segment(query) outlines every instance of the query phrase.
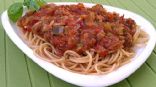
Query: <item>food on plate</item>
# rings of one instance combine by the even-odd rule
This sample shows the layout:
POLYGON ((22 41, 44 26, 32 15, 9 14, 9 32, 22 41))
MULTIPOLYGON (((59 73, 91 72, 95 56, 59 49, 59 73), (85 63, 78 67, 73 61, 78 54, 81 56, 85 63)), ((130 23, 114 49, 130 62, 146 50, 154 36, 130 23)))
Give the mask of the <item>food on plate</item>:
POLYGON ((17 25, 19 26, 22 33, 23 38, 27 43, 33 50, 35 55, 44 60, 52 63, 61 68, 74 72, 84 74, 103 74, 111 72, 116 69, 125 64, 129 62, 131 58, 135 55, 135 51, 132 49, 136 46, 141 46, 145 45, 148 40, 148 35, 143 31, 140 28, 133 19, 129 18, 125 18, 124 15, 120 15, 116 12, 108 12, 102 5, 98 4, 91 7, 86 7, 81 3, 77 4, 65 5, 56 5, 52 3, 50 4, 45 4, 41 6, 38 10, 30 10, 22 17, 17 21, 17 25))

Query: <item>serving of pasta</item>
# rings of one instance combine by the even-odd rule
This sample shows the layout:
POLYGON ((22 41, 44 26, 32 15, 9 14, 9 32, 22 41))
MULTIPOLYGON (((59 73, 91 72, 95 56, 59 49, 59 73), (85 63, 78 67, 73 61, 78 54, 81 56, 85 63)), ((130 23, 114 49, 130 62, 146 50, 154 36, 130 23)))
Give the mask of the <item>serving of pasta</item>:
POLYGON ((69 71, 84 74, 106 74, 112 71, 129 62, 130 62, 131 58, 135 55, 135 51, 132 49, 136 46, 140 47, 145 46, 148 39, 148 35, 142 30, 140 28, 133 19, 129 18, 125 18, 123 14, 121 17, 118 13, 114 12, 108 12, 103 6, 99 4, 95 5, 90 8, 85 6, 81 3, 73 5, 57 5, 50 3, 52 4, 47 4, 43 6, 37 11, 29 11, 22 17, 17 21, 17 24, 20 28, 21 33, 22 31, 22 36, 37 57, 54 64, 57 66, 69 71))

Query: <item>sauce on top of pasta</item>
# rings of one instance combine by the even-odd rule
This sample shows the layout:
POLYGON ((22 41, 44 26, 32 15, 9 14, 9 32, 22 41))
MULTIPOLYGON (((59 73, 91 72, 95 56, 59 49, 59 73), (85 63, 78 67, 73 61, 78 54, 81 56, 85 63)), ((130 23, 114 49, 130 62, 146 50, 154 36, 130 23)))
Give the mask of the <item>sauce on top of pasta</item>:
POLYGON ((97 53, 102 57, 103 57, 109 54, 117 51, 117 50, 122 48, 127 50, 133 46, 133 41, 132 37, 136 31, 136 25, 135 21, 130 18, 124 18, 124 14, 123 16, 121 16, 117 13, 113 12, 114 13, 108 12, 102 7, 103 6, 98 4, 90 8, 85 7, 82 3, 80 3, 76 5, 64 5, 58 6, 54 4, 48 4, 40 8, 39 11, 30 11, 17 22, 18 26, 22 27, 23 31, 27 31, 32 32, 37 35, 43 38, 55 47, 58 56, 62 56, 65 51, 68 50, 72 50, 80 54, 80 55, 84 55, 85 51, 93 49, 97 53))

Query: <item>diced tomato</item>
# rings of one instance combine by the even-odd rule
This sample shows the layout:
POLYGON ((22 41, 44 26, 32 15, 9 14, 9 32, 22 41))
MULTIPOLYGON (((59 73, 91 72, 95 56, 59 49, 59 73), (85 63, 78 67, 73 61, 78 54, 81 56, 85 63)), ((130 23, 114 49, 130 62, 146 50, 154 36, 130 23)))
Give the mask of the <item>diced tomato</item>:
POLYGON ((108 53, 108 51, 102 51, 98 54, 102 57, 105 57, 108 53))
POLYGON ((37 35, 44 38, 45 40, 54 46, 57 52, 57 55, 61 56, 67 50, 71 50, 75 51, 81 55, 84 55, 86 50, 96 49, 95 50, 95 52, 99 54, 102 57, 104 57, 112 52, 114 52, 123 47, 126 48, 126 47, 130 48, 133 44, 132 42, 134 33, 136 32, 136 25, 135 21, 129 18, 127 19, 114 12, 113 13, 109 12, 106 11, 103 7, 103 6, 98 4, 90 8, 86 8, 83 4, 71 5, 63 5, 59 6, 52 4, 47 4, 37 11, 29 12, 17 22, 18 26, 22 27, 24 31, 32 32, 37 35))

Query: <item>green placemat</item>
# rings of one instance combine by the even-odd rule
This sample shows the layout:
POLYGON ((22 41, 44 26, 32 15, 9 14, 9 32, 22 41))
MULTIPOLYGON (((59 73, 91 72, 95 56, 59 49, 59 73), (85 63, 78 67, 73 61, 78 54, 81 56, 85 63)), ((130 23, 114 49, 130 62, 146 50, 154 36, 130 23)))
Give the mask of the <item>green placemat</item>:
MULTIPOLYGON (((0 87, 76 87, 59 79, 48 73, 33 62, 16 47, 8 37, 5 33, 1 24, 0 22, 0 87)), ((54 2, 81 2, 87 2, 105 4, 129 10, 139 14, 143 16, 147 19, 156 27, 156 0, 47 0, 45 1, 54 2)), ((136 71, 136 72, 126 79, 112 86, 113 87, 156 87, 156 47, 155 49, 147 61, 143 64, 141 68, 136 71)), ((10 4, 17 1, 23 1, 21 0, 1 0, 0 3, 0 13, 2 12, 9 7, 10 4)))

